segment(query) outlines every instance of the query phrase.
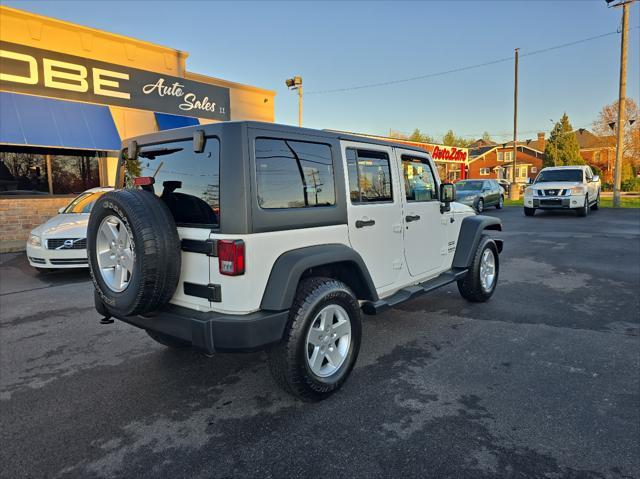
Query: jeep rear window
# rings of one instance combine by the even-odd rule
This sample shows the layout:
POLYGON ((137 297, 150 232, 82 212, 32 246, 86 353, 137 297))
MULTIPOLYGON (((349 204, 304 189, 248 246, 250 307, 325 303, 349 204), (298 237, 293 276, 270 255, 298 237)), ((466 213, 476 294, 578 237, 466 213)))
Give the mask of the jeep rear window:
POLYGON ((297 208, 331 206, 335 205, 335 190, 331 149, 329 145, 319 143, 295 141, 284 139, 257 138, 255 142, 255 151, 257 194, 258 203, 261 208, 268 209, 297 208))
POLYGON ((171 212, 178 226, 217 228, 219 224, 220 213, 219 190, 219 141, 215 138, 207 138, 204 150, 201 154, 193 151, 193 140, 191 139, 159 144, 141 146, 138 160, 125 160, 125 186, 131 189, 135 177, 154 177, 153 192, 163 200, 171 212))

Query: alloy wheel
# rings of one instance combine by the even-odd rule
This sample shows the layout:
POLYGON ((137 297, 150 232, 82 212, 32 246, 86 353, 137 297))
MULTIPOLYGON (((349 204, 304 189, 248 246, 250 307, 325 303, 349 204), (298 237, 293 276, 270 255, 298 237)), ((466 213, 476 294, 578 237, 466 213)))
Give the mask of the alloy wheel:
POLYGON ((305 354, 308 366, 317 377, 327 377, 332 375, 340 368, 347 358, 351 341, 351 322, 348 314, 344 308, 336 304, 331 304, 323 308, 314 319, 307 335, 305 354))
POLYGON ((113 215, 109 215, 103 219, 98 229, 98 233, 96 241, 97 262, 101 277, 107 286, 114 292, 121 292, 125 290, 129 284, 133 270, 134 258, 133 244, 129 233, 125 225, 120 218, 113 215))
POLYGON ((496 269, 495 264, 495 256, 493 252, 489 247, 483 251, 480 264, 480 279, 481 285, 484 291, 487 292, 491 291, 494 284, 495 278, 496 269))

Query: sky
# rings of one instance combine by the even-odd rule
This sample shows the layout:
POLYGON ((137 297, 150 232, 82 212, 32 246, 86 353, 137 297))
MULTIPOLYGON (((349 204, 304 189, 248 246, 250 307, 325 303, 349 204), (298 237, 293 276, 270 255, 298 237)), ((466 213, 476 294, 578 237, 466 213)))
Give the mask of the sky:
MULTIPOLYGON (((388 135, 391 130, 409 134, 416 128, 439 138, 449 129, 472 140, 488 131, 496 141, 513 138, 513 113, 514 48, 520 48, 518 120, 519 139, 533 138, 538 130, 548 132, 565 111, 575 128, 589 128, 603 106, 618 99, 620 35, 616 34, 529 56, 528 53, 616 31, 621 27, 621 8, 607 8, 604 0, 530 1, 374 1, 333 2, 81 1, 3 1, 4 5, 148 41, 188 52, 187 68, 191 71, 276 91, 276 123, 298 124, 297 93, 287 90, 284 80, 295 75, 303 76, 304 126, 388 135), (460 71, 376 87, 333 92, 326 91, 418 77, 458 69, 506 58, 510 60, 460 71)), ((627 95, 638 101, 640 94, 640 1, 631 6, 627 95)))

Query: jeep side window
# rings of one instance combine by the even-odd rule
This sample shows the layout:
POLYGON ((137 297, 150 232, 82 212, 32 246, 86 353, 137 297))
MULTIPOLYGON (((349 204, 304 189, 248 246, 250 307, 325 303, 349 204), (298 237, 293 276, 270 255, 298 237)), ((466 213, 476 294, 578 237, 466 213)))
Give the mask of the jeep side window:
POLYGON ((330 146, 325 144, 279 139, 257 138, 255 144, 256 177, 257 185, 257 196, 259 207, 266 209, 317 207, 335 205, 335 190, 332 157, 330 146))
POLYGON ((389 158, 386 152, 348 148, 346 151, 348 175, 351 200, 353 204, 377 202, 389 202, 393 201, 391 178, 391 171, 389 158))
POLYGON ((402 165, 404 180, 406 198, 408 202, 415 201, 437 201, 437 189, 433 173, 427 159, 405 155, 402 155, 402 165))

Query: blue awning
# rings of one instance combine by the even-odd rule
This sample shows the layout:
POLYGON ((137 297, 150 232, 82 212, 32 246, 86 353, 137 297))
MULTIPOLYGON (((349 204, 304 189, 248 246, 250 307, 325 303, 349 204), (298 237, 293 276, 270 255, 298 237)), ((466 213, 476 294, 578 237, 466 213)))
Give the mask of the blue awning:
POLYGON ((75 148, 97 150, 120 150, 121 141, 114 122, 108 107, 6 92, 0 92, 0 143, 35 146, 75 148))
POLYGON ((160 130, 165 130, 184 127, 198 125, 199 123, 198 119, 196 118, 178 115, 155 112, 156 121, 160 130))

